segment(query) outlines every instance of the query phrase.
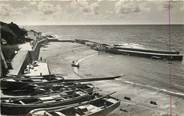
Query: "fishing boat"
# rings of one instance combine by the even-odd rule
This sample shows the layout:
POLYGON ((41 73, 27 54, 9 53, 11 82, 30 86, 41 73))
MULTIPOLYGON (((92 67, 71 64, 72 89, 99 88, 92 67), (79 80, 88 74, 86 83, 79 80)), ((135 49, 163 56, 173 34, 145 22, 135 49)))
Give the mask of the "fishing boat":
POLYGON ((20 76, 22 77, 13 76, 5 77, 0 79, 1 84, 1 88, 6 88, 13 89, 18 87, 23 88, 27 88, 29 82, 30 83, 33 85, 32 87, 34 87, 34 83, 35 84, 42 84, 46 83, 46 84, 48 83, 61 82, 65 79, 61 76, 55 75, 46 75, 44 76, 20 76))
POLYGON ((2 78, 0 81, 2 91, 3 90, 18 90, 16 89, 23 90, 33 90, 39 86, 44 85, 40 83, 44 83, 57 82, 61 80, 59 80, 57 81, 56 79, 48 80, 46 78, 40 77, 33 79, 35 78, 29 78, 23 77, 19 78, 15 77, 9 77, 5 78, 2 78))
POLYGON ((30 96, 18 97, 2 97, 1 100, 1 112, 2 114, 11 115, 20 115, 25 114, 34 109, 39 108, 44 108, 60 106, 64 105, 71 104, 78 102, 82 102, 83 101, 88 100, 92 97, 86 92, 82 91, 78 89, 64 88, 68 90, 64 90, 61 92, 56 93, 52 93, 45 95, 30 96))
POLYGON ((95 98, 87 102, 85 102, 78 104, 68 106, 64 107, 65 106, 60 107, 44 108, 37 109, 33 110, 26 115, 27 116, 60 116, 104 116, 108 114, 114 110, 119 107, 120 103, 120 100, 117 99, 108 95, 109 96, 99 97, 95 98))
MULTIPOLYGON (((99 78, 95 78, 79 79, 64 79, 57 76, 56 78, 52 77, 53 76, 49 77, 50 76, 46 77, 42 76, 34 77, 28 77, 22 76, 24 77, 7 77, 0 79, 1 87, 1 89, 7 89, 12 90, 17 88, 22 89, 26 89, 27 91, 27 89, 31 90, 38 86, 45 86, 52 85, 54 87, 53 85, 68 84, 72 85, 72 84, 74 85, 78 82, 85 82, 96 81, 107 80, 111 80, 122 77, 120 76, 104 77, 99 78)), ((77 84, 78 86, 79 84, 79 83, 77 84)))
POLYGON ((19 96, 26 95, 32 95, 44 93, 59 92, 65 88, 71 88, 76 89, 76 88, 81 90, 84 91, 88 92, 90 94, 93 92, 94 86, 90 83, 71 82, 55 82, 44 84, 46 83, 39 83, 41 84, 25 81, 17 80, 13 78, 5 78, 1 80, 1 89, 3 94, 10 95, 21 95, 19 96))

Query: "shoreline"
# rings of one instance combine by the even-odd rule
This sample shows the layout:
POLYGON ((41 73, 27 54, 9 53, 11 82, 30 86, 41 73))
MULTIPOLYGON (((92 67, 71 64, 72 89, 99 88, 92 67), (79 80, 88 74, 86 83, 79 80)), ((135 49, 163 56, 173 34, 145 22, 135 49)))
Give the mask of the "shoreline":
MULTIPOLYGON (((126 116, 126 115, 135 114, 132 109, 129 111, 129 106, 130 107, 136 110, 143 107, 144 110, 148 110, 145 114, 150 113, 150 115, 153 114, 157 114, 161 115, 162 114, 166 114, 167 110, 167 105, 169 101, 169 95, 165 93, 163 93, 156 89, 151 89, 151 90, 147 88, 136 86, 137 85, 126 82, 128 83, 122 83, 117 80, 113 80, 115 81, 108 81, 90 82, 93 84, 97 87, 96 91, 99 91, 104 94, 114 91, 118 91, 117 92, 114 96, 122 100, 122 103, 119 109, 110 115, 114 115, 118 116, 122 114, 126 116), (152 105, 148 102, 152 100, 156 100, 159 105, 157 106, 152 105), (128 97, 131 96, 132 101, 128 101, 123 98, 126 96, 128 97), (124 109, 128 111, 128 113, 124 112, 121 112, 120 109, 124 109), (141 95, 139 95, 140 93, 141 91, 141 95), (126 91, 129 90, 131 91, 126 91)), ((55 42, 48 45, 47 44, 47 48, 42 48, 41 51, 41 55, 43 55, 43 57, 47 59, 48 63, 50 64, 51 72, 52 73, 59 73, 57 72, 63 73, 65 78, 81 78, 79 77, 73 73, 73 69, 71 66, 72 60, 79 61, 78 63, 81 63, 80 60, 91 55, 93 52, 98 53, 94 50, 91 50, 89 47, 74 43, 64 43, 60 42, 56 43, 55 42), (48 54, 51 49, 52 51, 52 49, 56 50, 55 53, 48 54)), ((181 112, 183 112, 180 105, 184 105, 184 104, 178 104, 178 101, 182 102, 182 99, 177 97, 173 96, 174 102, 174 104, 177 103, 176 108, 175 106, 176 113, 181 112)), ((82 75, 82 78, 86 78, 86 76, 82 75)), ((142 114, 139 112, 141 115, 145 115, 144 114, 143 112, 142 114)), ((79 76, 80 74, 80 68, 79 70, 79 76)))
MULTIPOLYGON (((128 84, 135 86, 142 87, 156 91, 159 91, 166 94, 171 95, 177 96, 183 98, 184 98, 184 93, 176 92, 169 90, 167 90, 163 88, 158 88, 153 86, 145 85, 138 83, 136 83, 126 80, 124 81, 123 82, 123 83, 128 84)), ((50 39, 49 42, 68 42, 82 44, 82 45, 85 43, 81 43, 74 40, 64 40, 54 39, 50 39)), ((78 59, 76 60, 76 64, 78 64, 84 60, 95 55, 97 55, 97 53, 94 54, 86 56, 82 57, 84 58, 78 59)), ((80 75, 78 72, 76 67, 71 68, 73 69, 73 71, 77 76, 85 78, 85 77, 84 75, 80 75)), ((86 40, 82 40, 80 41, 91 42, 95 44, 99 44, 98 43, 91 41, 86 40)), ((88 45, 90 50, 93 45, 92 46, 87 44, 87 47, 88 45)), ((92 50, 94 50, 93 48, 92 50)))
MULTIPOLYGON (((114 96, 118 98, 123 101, 122 102, 120 108, 113 112, 110 116, 113 115, 120 116, 121 114, 126 115, 133 114, 134 116, 135 112, 133 111, 140 108, 146 110, 148 110, 145 114, 149 113, 152 114, 166 114, 167 110, 167 107, 165 106, 168 101, 169 95, 165 94, 163 96, 163 93, 156 89, 157 90, 150 90, 147 88, 136 86, 137 85, 130 82, 122 83, 121 83, 117 80, 113 80, 115 81, 107 81, 103 82, 103 81, 97 82, 93 82, 91 83, 97 86, 97 91, 99 91, 104 94, 111 92, 115 90, 120 92, 121 90, 121 93, 116 93, 114 96), (162 101, 158 99, 162 99, 165 98, 163 105, 159 106, 154 106, 150 104, 149 103, 150 100, 155 99, 159 101, 159 102, 163 102, 162 101), (134 100, 128 101, 123 98, 126 96, 133 96, 130 98, 134 100), (144 95, 146 96, 136 96, 140 91, 146 94, 144 95), (144 102, 143 98, 147 100, 147 103, 144 103, 144 102), (127 89, 132 90, 131 92, 127 92, 127 89), (156 95, 155 94, 157 95, 154 99, 152 95, 156 95), (140 99, 139 103, 138 101, 137 103, 136 99, 140 99), (134 110, 129 110, 129 108, 133 108, 134 110), (120 111, 122 109, 125 111, 120 111)), ((56 42, 52 42, 56 40, 48 39, 47 38, 46 48, 42 47, 41 48, 42 44, 36 44, 37 47, 34 49, 38 49, 37 52, 37 56, 32 55, 35 57, 42 57, 48 61, 49 67, 51 73, 56 73, 60 72, 66 76, 63 77, 68 78, 77 78, 75 72, 71 66, 71 64, 73 60, 77 60, 78 63, 82 62, 86 58, 91 58, 89 57, 94 55, 92 54, 97 54, 97 51, 93 50, 87 46, 81 45, 77 43, 74 42, 74 40, 62 40, 56 43, 60 43, 64 46, 56 46, 61 49, 56 49, 54 50, 57 50, 53 52, 61 51, 61 54, 56 54, 56 56, 60 56, 63 58, 61 59, 53 59, 53 58, 55 54, 53 53, 49 54, 49 59, 47 55, 49 51, 43 51, 49 46, 56 47, 52 46, 56 42), (57 65, 61 65, 60 66, 57 70, 57 65), (61 62, 60 64, 61 60, 63 60, 62 63, 61 62), (62 51, 60 50, 65 49, 62 51), (48 44, 51 43, 53 44, 48 44)), ((182 112, 182 109, 179 109, 177 106, 177 111, 182 112)), ((177 99, 181 100, 174 96, 174 100, 178 101, 177 99)), ((139 114, 144 115, 144 112, 143 113, 139 112, 139 114)), ((161 91, 165 92, 165 89, 161 91)), ((82 77, 85 78, 86 76, 82 77)), ((34 50, 33 53, 34 55, 34 50)))

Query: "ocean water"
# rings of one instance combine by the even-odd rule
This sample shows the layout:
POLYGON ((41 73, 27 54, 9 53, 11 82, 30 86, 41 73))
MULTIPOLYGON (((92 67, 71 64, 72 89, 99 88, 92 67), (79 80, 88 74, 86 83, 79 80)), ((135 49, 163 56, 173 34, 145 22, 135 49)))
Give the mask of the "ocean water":
MULTIPOLYGON (((171 26, 171 38, 169 41, 169 26, 165 25, 82 25, 68 26, 64 26, 30 26, 26 28, 28 28, 43 32, 52 34, 56 35, 60 39, 79 39, 92 40, 98 42, 112 44, 123 44, 127 43, 135 45, 141 47, 161 49, 165 49, 168 50, 170 45, 172 49, 179 50, 184 55, 184 25, 177 25, 171 26), (171 41, 171 44, 168 42, 171 41)), ((98 76, 117 75, 124 74, 125 76, 121 78, 121 82, 127 81, 144 85, 147 85, 163 89, 165 89, 183 93, 184 91, 184 61, 180 62, 172 62, 172 64, 169 64, 168 61, 158 60, 149 59, 145 58, 130 56, 119 55, 105 54, 101 54, 95 55, 81 62, 81 66, 79 70, 79 74, 86 76, 90 75, 91 76, 98 76), (171 74, 171 82, 170 79, 170 72, 171 74), (172 87, 170 84, 172 81, 172 87)))
POLYGON ((171 40, 171 47, 180 51, 184 53, 184 25, 176 25, 170 26, 170 28, 171 34, 169 31, 169 26, 165 25, 74 25, 76 26, 68 25, 54 25, 52 26, 31 26, 31 29, 34 29, 40 31, 57 35, 59 38, 64 39, 80 39, 93 40, 98 42, 114 44, 131 43, 139 44, 140 45, 147 47, 163 49, 169 49, 169 32, 171 36, 170 42, 171 40))

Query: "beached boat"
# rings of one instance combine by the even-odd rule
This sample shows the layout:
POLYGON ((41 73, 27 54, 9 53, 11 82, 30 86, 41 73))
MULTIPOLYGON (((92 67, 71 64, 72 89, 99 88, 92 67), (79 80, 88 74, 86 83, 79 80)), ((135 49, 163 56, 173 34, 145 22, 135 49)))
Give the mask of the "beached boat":
POLYGON ((25 77, 7 77, 0 79, 1 84, 1 88, 4 89, 13 89, 17 88, 22 89, 20 88, 24 89, 28 89, 26 88, 31 89, 32 87, 32 89, 39 85, 40 86, 46 86, 55 84, 56 86, 56 83, 65 83, 65 85, 68 84, 73 84, 77 82, 85 82, 96 81, 107 80, 111 80, 122 77, 120 76, 104 77, 99 78, 95 78, 79 79, 63 79, 62 77, 58 77, 58 75, 56 78, 51 76, 52 77, 47 76, 49 77, 40 76, 36 77, 27 77, 23 76, 25 77))
POLYGON ((22 97, 2 97, 1 100, 1 113, 3 114, 12 115, 16 115, 25 114, 34 109, 39 108, 44 108, 60 106, 64 105, 71 104, 78 102, 82 102, 83 101, 88 100, 92 97, 86 92, 82 91, 78 89, 65 88, 68 89, 58 93, 53 93, 46 95, 42 95, 22 97))
POLYGON ((62 105, 62 107, 44 108, 37 109, 33 110, 26 115, 27 116, 60 116, 104 116, 108 114, 117 108, 120 104, 120 100, 117 99, 113 97, 109 96, 105 96, 105 97, 94 98, 93 100, 86 102, 81 103, 79 104, 63 107, 62 105))
POLYGON ((84 91, 88 92, 90 95, 93 91, 94 87, 93 85, 89 83, 71 82, 57 82, 59 83, 54 82, 45 84, 46 83, 37 84, 39 83, 32 83, 32 80, 31 82, 25 81, 25 79, 21 81, 22 80, 17 80, 13 78, 3 78, 5 79, 1 79, 1 87, 2 93, 6 94, 7 95, 33 95, 41 93, 47 93, 56 92, 60 91, 59 92, 65 88, 71 88, 76 89, 76 88, 81 90, 84 91))
MULTIPOLYGON (((15 76, 11 76, 5 77, 0 79, 1 83, 1 87, 3 87, 5 83, 6 84, 11 84, 12 89, 13 87, 12 83, 13 84, 15 85, 16 88, 18 84, 27 85, 27 83, 42 84, 52 83, 59 82, 63 82, 64 78, 60 75, 46 75, 44 76, 20 76, 22 77, 15 76), (9 83, 6 83, 7 82, 9 83)), ((7 85, 6 87, 8 87, 7 85)))
POLYGON ((62 80, 61 78, 61 80, 55 79, 51 79, 47 80, 46 78, 42 77, 31 78, 21 77, 22 78, 14 77, 5 77, 7 78, 2 78, 0 81, 1 85, 1 89, 3 90, 7 89, 8 90, 13 90, 17 89, 22 90, 34 90, 35 88, 36 87, 41 85, 41 83, 45 83, 49 82, 47 83, 54 82, 52 83, 57 82, 58 82, 62 80))

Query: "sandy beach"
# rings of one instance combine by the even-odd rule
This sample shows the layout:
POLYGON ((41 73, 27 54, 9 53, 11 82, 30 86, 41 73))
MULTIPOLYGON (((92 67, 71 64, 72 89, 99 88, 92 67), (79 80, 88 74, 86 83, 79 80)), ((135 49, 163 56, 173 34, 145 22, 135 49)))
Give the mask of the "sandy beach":
MULTIPOLYGON (((11 115, 25 114, 34 109, 41 108, 48 108, 48 112, 55 116, 72 115, 78 116, 91 115, 105 115, 109 112, 108 116, 184 116, 184 18, 184 0, 0 0, 0 12, 1 46, 0 55, 2 64, 0 69, 2 86, 0 93, 2 97, 1 114, 11 115), (103 96, 104 100, 100 98, 98 103, 95 99, 84 105, 82 101, 84 94, 90 94, 91 97, 97 98, 99 97, 91 94, 99 94, 103 96), (74 108, 60 111, 55 106, 62 108, 64 104, 67 104, 74 108), (74 85, 66 83, 57 84, 60 82, 74 82, 74 85), (32 97, 20 98, 20 96, 28 95, 32 97), (115 98, 108 99, 107 96, 111 96, 115 98), (76 101, 77 106, 71 106, 76 101), (10 99, 10 95, 16 97, 10 99), (53 107, 58 110, 52 110, 53 107), (84 85, 82 83, 89 83, 84 85), (79 108, 78 102, 81 106, 79 108)), ((43 115, 48 115, 44 112, 43 115)))
MULTIPOLYGON (((118 109, 109 115, 124 116, 165 116, 169 113, 170 107, 170 96, 160 91, 142 87, 129 83, 122 83, 121 79, 117 79, 119 80, 107 81, 92 82, 97 88, 94 90, 100 92, 103 94, 107 94, 113 92, 117 92, 113 95, 121 100, 121 104, 119 108, 120 109, 118 109), (154 105, 149 102, 154 101, 155 101, 157 105, 154 105), (125 97, 128 97, 132 100, 126 100, 125 97)), ((98 57, 98 53, 95 51, 85 46, 79 44, 73 43, 61 43, 53 42, 45 45, 41 48, 40 53, 40 57, 47 60, 51 73, 58 73, 63 74, 65 78, 84 78, 93 77, 93 74, 90 74, 90 70, 88 75, 82 75, 84 74, 81 69, 77 70, 72 68, 71 65, 72 61, 80 61, 80 68, 82 68, 85 63, 83 63, 85 60, 94 58, 93 57, 93 56, 98 57), (79 76, 74 73, 78 72, 79 76)), ((184 105, 183 98, 172 96, 172 110, 173 114, 179 116, 183 116, 184 108, 183 110, 184 105)), ((111 76, 113 75, 108 75, 104 74, 103 76, 111 76)), ((98 68, 102 68, 104 67, 100 67, 98 68)))

